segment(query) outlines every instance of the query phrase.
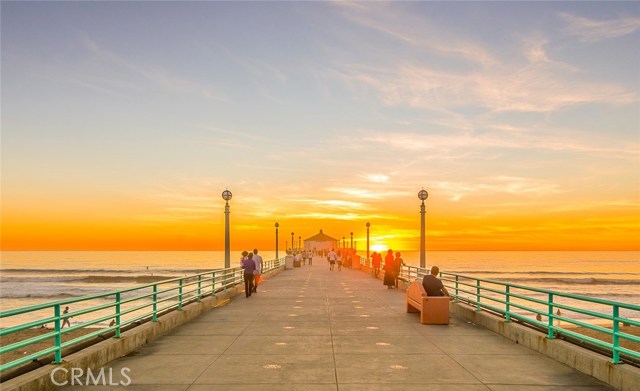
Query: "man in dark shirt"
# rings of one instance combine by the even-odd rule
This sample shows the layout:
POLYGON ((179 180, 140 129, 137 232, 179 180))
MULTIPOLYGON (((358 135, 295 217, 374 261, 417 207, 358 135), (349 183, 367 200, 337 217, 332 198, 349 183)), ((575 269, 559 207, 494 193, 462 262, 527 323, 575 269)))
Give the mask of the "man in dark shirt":
POLYGON ((423 279, 422 284, 428 296, 449 296, 448 292, 444 286, 441 280, 436 277, 439 272, 439 268, 436 266, 432 266, 430 274, 424 276, 423 279))

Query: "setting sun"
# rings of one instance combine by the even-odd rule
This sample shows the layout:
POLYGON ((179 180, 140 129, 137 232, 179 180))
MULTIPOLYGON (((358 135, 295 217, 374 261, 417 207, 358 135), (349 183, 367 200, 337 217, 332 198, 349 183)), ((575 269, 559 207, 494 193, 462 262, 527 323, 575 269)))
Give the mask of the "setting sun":
POLYGON ((375 244, 370 246, 370 250, 372 251, 381 252, 385 251, 390 248, 390 247, 384 244, 375 244))

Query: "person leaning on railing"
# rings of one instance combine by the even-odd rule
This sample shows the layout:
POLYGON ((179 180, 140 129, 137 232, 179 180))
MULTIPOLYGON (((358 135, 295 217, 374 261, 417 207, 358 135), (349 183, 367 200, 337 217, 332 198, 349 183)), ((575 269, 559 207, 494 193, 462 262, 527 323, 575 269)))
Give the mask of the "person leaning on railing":
POLYGON ((444 286, 441 280, 436 277, 439 273, 439 267, 433 266, 431 269, 430 274, 425 275, 423 278, 422 284, 428 296, 450 296, 447 290, 444 286))

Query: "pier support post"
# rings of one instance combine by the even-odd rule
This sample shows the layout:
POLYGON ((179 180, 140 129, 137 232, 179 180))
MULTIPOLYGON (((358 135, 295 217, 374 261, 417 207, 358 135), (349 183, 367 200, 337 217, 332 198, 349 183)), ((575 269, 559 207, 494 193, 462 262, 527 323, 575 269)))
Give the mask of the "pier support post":
POLYGON ((278 259, 279 259, 278 240, 278 230, 279 224, 277 221, 275 224, 275 258, 278 259))
POLYGON ((232 194, 229 190, 225 190, 222 194, 222 198, 226 201, 225 208, 225 267, 226 269, 230 268, 230 238, 229 223, 229 219, 230 209, 228 201, 232 198, 232 194))
POLYGON ((424 202, 428 197, 428 192, 423 189, 418 193, 418 197, 421 201, 421 212, 420 210, 421 217, 421 225, 420 248, 420 267, 425 270, 426 266, 425 241, 425 220, 426 208, 424 202))
POLYGON ((368 222, 366 223, 367 231, 367 237, 366 254, 366 258, 365 265, 369 266, 370 258, 370 223, 368 222))

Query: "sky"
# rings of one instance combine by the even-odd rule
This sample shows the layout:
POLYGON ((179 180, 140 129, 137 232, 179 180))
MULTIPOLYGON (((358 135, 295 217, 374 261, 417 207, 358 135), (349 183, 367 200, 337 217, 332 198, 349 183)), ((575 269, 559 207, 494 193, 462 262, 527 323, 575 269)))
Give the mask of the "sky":
POLYGON ((366 222, 370 222, 371 247, 417 250, 420 238, 420 190, 426 189, 426 248, 430 250, 640 250, 640 2, 157 2, 1 2, 1 198, 2 250, 222 250, 224 246, 224 189, 232 191, 230 223, 231 247, 275 249, 275 222, 279 222, 279 246, 282 250, 292 235, 304 239, 322 231, 337 238, 353 236, 360 249, 366 244, 366 222))

